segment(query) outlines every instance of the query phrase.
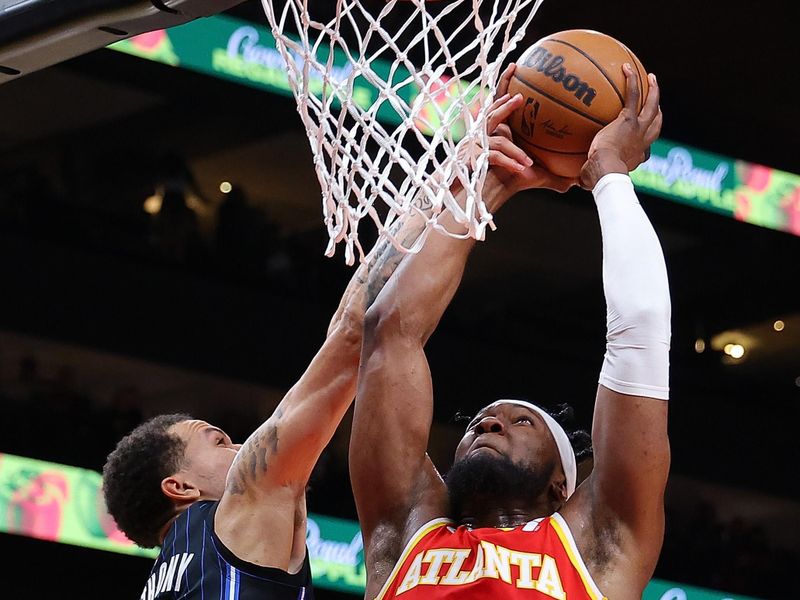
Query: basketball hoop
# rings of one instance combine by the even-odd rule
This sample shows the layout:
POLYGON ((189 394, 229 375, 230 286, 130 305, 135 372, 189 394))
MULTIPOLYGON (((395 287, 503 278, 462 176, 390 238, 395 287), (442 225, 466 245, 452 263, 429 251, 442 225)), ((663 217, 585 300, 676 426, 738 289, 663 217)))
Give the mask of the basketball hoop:
POLYGON ((308 0, 289 0, 280 8, 270 0, 262 0, 277 46, 287 66, 288 77, 312 149, 315 169, 321 186, 324 220, 330 239, 325 255, 333 256, 338 242, 345 242, 345 259, 348 265, 366 255, 358 239, 358 224, 367 214, 396 247, 405 252, 418 252, 426 235, 406 249, 388 230, 397 217, 413 211, 424 215, 427 222, 426 233, 433 229, 454 237, 482 239, 493 218, 479 196, 488 168, 487 114, 503 63, 521 38, 543 0, 447 0, 440 2, 390 0, 370 10, 366 0, 335 0, 335 15, 316 21, 309 13, 308 0), (444 210, 451 211, 463 231, 448 231, 437 222, 444 210), (450 189, 463 188, 465 197, 459 203, 450 189), (362 91, 371 88, 373 96, 367 100, 362 91))

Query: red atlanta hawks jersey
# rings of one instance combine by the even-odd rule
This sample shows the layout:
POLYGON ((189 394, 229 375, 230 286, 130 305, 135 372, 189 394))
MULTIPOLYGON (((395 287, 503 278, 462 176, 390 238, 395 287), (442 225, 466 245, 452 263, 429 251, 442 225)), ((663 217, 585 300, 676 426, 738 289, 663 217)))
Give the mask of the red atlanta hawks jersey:
POLYGON ((463 526, 456 527, 448 519, 436 519, 423 526, 409 542, 376 600, 451 600, 467 598, 471 600, 549 599, 568 600, 606 600, 593 581, 578 551, 571 533, 563 517, 557 513, 549 517, 535 520, 514 528, 487 528, 469 529, 463 526))

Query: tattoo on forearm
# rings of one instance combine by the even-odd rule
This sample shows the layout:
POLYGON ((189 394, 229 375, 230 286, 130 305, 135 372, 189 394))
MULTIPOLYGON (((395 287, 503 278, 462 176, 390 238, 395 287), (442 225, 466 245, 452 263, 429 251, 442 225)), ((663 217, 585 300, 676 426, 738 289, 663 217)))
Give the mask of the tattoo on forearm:
POLYGON ((276 455, 278 451, 280 421, 283 415, 282 410, 278 407, 263 429, 259 429, 244 445, 240 450, 232 466, 227 483, 227 491, 235 495, 241 495, 259 479, 267 470, 269 458, 276 455))
MULTIPOLYGON (((375 257, 369 266, 365 281, 359 277, 360 282, 366 283, 367 289, 365 310, 372 305, 383 288, 402 260, 404 253, 398 250, 387 237, 380 241, 375 253, 375 257)), ((395 238, 403 228, 407 229, 399 241, 403 247, 408 248, 413 245, 426 228, 426 224, 420 215, 412 212, 404 219, 397 220, 389 230, 389 234, 395 238)), ((429 217, 433 211, 433 203, 427 196, 423 194, 416 205, 425 217, 429 217)))
POLYGON ((379 258, 370 271, 367 283, 366 308, 369 308, 375 301, 378 295, 402 259, 403 254, 390 243, 387 249, 379 258))
POLYGON ((266 433, 267 435, 267 441, 270 450, 273 454, 277 454, 278 450, 278 443, 279 439, 277 422, 274 426, 270 427, 266 433))

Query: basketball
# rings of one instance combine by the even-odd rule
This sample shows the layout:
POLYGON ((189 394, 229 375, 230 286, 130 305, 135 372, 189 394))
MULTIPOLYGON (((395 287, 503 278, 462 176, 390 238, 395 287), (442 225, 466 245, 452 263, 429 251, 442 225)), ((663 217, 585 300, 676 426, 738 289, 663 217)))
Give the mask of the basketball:
POLYGON ((509 95, 521 93, 525 103, 511 115, 508 122, 513 134, 514 142, 538 163, 554 174, 566 177, 577 177, 586 159, 591 142, 598 131, 617 117, 624 104, 626 83, 622 65, 627 62, 638 72, 640 95, 638 110, 642 108, 648 90, 647 71, 631 50, 614 38, 599 32, 588 30, 569 30, 556 33, 539 40, 522 54, 508 88, 509 95))

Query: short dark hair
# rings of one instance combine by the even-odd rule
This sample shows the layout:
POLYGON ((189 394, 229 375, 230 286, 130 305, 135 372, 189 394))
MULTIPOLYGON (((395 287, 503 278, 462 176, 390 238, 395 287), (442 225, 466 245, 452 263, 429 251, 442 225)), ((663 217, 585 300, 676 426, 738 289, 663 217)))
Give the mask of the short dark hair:
POLYGON ((160 545, 159 530, 173 513, 174 505, 161 491, 161 480, 178 471, 184 459, 185 443, 181 438, 168 430, 177 423, 192 419, 188 414, 168 414, 154 417, 140 425, 119 441, 116 447, 108 456, 103 471, 103 491, 107 508, 120 530, 132 541, 144 548, 151 548, 160 545))

